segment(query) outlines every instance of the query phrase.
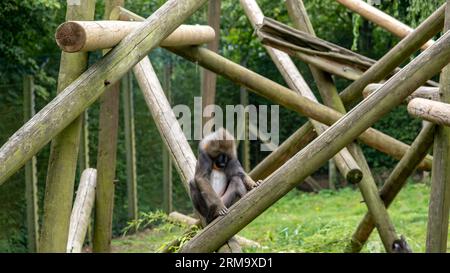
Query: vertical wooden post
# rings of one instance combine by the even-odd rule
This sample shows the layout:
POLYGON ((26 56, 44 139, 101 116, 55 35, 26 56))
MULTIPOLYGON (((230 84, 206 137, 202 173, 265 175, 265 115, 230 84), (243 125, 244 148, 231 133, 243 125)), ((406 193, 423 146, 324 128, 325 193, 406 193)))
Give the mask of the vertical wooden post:
POLYGON ((135 137, 134 112, 133 85, 133 77, 130 71, 122 80, 122 94, 124 110, 124 121, 126 154, 127 170, 126 172, 127 176, 127 186, 128 208, 128 220, 137 220, 138 216, 138 196, 137 189, 136 160, 135 137))
MULTIPOLYGON (((94 252, 110 252, 112 232, 112 222, 114 198, 114 185, 116 166, 117 140, 118 134, 119 105, 120 85, 120 80, 114 84, 109 86, 105 92, 100 98, 99 136, 98 137, 97 174, 97 183, 95 207, 93 249, 94 252)), ((105 0, 105 10, 104 19, 108 20, 112 9, 116 6, 124 6, 124 0, 105 0)))
MULTIPOLYGON (((37 178, 36 157, 34 156, 25 166, 25 193, 27 209, 27 243, 29 252, 36 252, 38 248, 39 235, 38 232, 39 227, 38 222, 38 217, 37 178)), ((23 100, 24 122, 27 122, 35 113, 34 90, 34 81, 32 76, 28 75, 23 77, 23 100)))
MULTIPOLYGON (((221 5, 221 0, 210 0, 208 4, 208 24, 215 30, 216 36, 215 40, 207 45, 207 48, 212 51, 217 52, 219 48, 220 38, 220 27, 221 5)), ((202 69, 202 97, 203 109, 207 106, 215 103, 216 86, 217 78, 216 74, 206 69, 202 69)), ((207 122, 209 118, 203 118, 203 125, 207 122)))
MULTIPOLYGON (((432 171, 432 179, 428 221, 426 248, 426 252, 446 252, 447 248, 447 242, 449 219, 450 197, 450 127, 438 126, 436 130, 434 148, 432 171)), ((442 71, 440 81, 441 102, 450 103, 450 65, 447 65, 442 71)), ((447 0, 445 24, 444 31, 450 30, 450 0, 447 0)))
POLYGON ((328 164, 329 168, 328 172, 329 176, 328 179, 329 185, 329 189, 332 190, 336 190, 337 178, 337 174, 336 165, 333 160, 329 160, 328 164))
MULTIPOLYGON (((81 125, 81 118, 78 118, 63 130, 52 142, 46 184, 44 204, 44 211, 39 250, 41 252, 65 252, 66 248, 69 229, 69 224, 72 205, 77 160, 81 125)), ((62 91, 81 75, 87 69, 87 53, 72 53, 70 54, 62 52, 58 82, 58 93, 62 91)), ((79 1, 68 1, 66 15, 66 20, 93 20, 95 9, 95 1, 89 0, 83 0, 79 1)))
POLYGON ((89 119, 88 110, 86 110, 82 115, 82 125, 80 141, 79 150, 79 168, 81 172, 82 172, 90 166, 89 145, 89 119))
MULTIPOLYGON (((242 165, 244 169, 246 172, 250 172, 251 167, 250 162, 250 151, 249 130, 249 113, 245 112, 244 115, 245 115, 244 126, 244 139, 242 140, 241 151, 241 155, 242 165)), ((240 87, 240 100, 241 104, 245 107, 249 104, 248 93, 248 92, 244 87, 240 87)))
MULTIPOLYGON (((170 156, 169 152, 165 146, 163 149, 163 158, 162 156, 163 164, 163 205, 164 211, 168 214, 173 211, 172 196, 172 165, 170 156)), ((165 64, 164 69, 164 75, 163 88, 167 98, 168 102, 171 103, 171 86, 172 66, 172 62, 170 58, 169 61, 165 64)))

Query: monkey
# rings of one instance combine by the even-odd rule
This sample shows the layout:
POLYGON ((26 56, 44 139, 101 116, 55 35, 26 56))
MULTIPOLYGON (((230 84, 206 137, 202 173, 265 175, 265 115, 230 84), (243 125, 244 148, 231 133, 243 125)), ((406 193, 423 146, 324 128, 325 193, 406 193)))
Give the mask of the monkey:
POLYGON ((198 151, 198 160, 196 166, 194 178, 189 183, 190 192, 194 207, 205 219, 208 224, 218 217, 228 213, 228 208, 240 199, 248 192, 259 185, 261 181, 255 182, 245 172, 237 157, 234 137, 225 128, 219 128, 218 130, 206 136, 200 141, 198 151))

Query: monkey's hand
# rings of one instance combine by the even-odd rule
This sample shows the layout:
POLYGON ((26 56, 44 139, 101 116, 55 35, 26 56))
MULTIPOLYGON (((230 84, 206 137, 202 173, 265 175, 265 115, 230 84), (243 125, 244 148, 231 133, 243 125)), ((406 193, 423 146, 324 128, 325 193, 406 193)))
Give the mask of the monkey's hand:
POLYGON ((259 180, 254 183, 256 184, 254 188, 260 186, 263 182, 263 180, 259 180))
POLYGON ((219 210, 218 214, 220 215, 218 216, 223 216, 227 214, 229 210, 228 209, 227 207, 223 207, 223 208, 219 210))

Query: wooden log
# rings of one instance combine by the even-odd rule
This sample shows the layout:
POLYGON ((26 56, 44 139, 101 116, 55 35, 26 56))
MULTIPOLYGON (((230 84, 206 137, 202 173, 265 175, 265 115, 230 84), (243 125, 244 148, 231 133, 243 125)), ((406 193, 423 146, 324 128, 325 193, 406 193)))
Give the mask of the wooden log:
MULTIPOLYGON (((56 31, 55 37, 57 44, 61 50, 71 53, 78 52, 85 52, 111 48, 117 45, 125 36, 142 26, 142 22, 132 22, 111 20, 109 21, 71 21, 61 24, 56 31)), ((164 40, 159 44, 162 46, 177 46, 200 45, 213 41, 215 37, 214 29, 208 26, 192 25, 181 25, 164 40)))
POLYGON ((450 126, 450 104, 419 98, 415 98, 409 102, 407 107, 409 114, 415 117, 423 119, 434 123, 439 125, 446 126, 450 126))
MULTIPOLYGON (((116 171, 117 145, 118 136, 119 116, 120 80, 107 87, 106 92, 100 96, 99 130, 98 135, 97 170, 97 185, 95 203, 94 227, 93 242, 93 252, 100 253, 107 253, 111 251, 112 228, 116 171)), ((104 19, 109 19, 112 8, 116 6, 124 6, 124 0, 106 0, 105 4, 104 19)), ((106 55, 109 50, 104 50, 102 54, 106 55)))
POLYGON ((204 4, 207 0, 187 0, 181 1, 169 0, 147 19, 141 27, 130 34, 104 57, 92 66, 71 84, 64 89, 61 93, 15 133, 0 149, 0 185, 22 166, 46 144, 76 118, 104 92, 107 86, 117 81, 144 56, 154 48, 189 16, 204 4))
POLYGON ((70 219, 70 225, 67 246, 67 253, 81 253, 90 221, 95 199, 95 191, 97 179, 97 170, 89 168, 83 171, 78 188, 70 219))
MULTIPOLYGON (((296 67, 294 63, 287 54, 271 47, 265 46, 265 48, 290 88, 299 94, 315 102, 318 102, 312 91, 296 67)), ((343 149, 340 153, 333 158, 338 168, 343 176, 352 183, 358 183, 362 177, 362 173, 360 168, 357 163, 347 149, 343 149)), ((264 19, 264 16, 262 11, 254 0, 240 0, 240 3, 244 10, 252 25, 256 30, 258 25, 262 23, 264 19)), ((309 121, 311 121, 318 134, 323 133, 328 127, 312 119, 309 121)))
MULTIPOLYGON (((379 193, 387 209, 397 195, 406 183, 408 178, 413 172, 426 155, 432 145, 435 127, 432 123, 426 123, 420 133, 414 141, 405 155, 399 162, 386 180, 379 193)), ((345 252, 360 252, 362 248, 367 241, 371 233, 375 227, 375 223, 370 213, 366 213, 363 219, 359 224, 353 235, 350 243, 345 252)))
MULTIPOLYGON (((74 186, 79 145, 80 133, 82 125, 82 117, 79 117, 81 110, 69 120, 56 132, 47 136, 45 143, 54 138, 51 144, 45 191, 44 208, 40 241, 40 252, 65 252, 66 250, 69 227, 69 223, 72 206, 74 186), (64 129, 60 134, 56 136, 62 129, 64 129)), ((88 63, 88 57, 86 53, 69 54, 63 52, 61 56, 60 67, 58 78, 57 97, 61 94, 86 70, 88 63)), ((84 0, 67 4, 66 20, 93 20, 95 11, 95 1, 84 0)), ((47 130, 51 130, 53 119, 45 123, 35 122, 33 118, 23 126, 34 124, 36 129, 41 132, 36 135, 47 135, 47 130)), ((26 142, 25 149, 18 153, 19 160, 13 163, 20 168, 22 154, 31 151, 28 147, 30 143, 29 135, 23 135, 26 142)), ((16 161, 8 155, 0 153, 0 159, 16 161)), ((20 151, 25 147, 18 146, 14 143, 9 142, 20 151)), ((0 176, 6 173, 0 169, 0 176)), ((32 154, 36 153, 40 149, 36 149, 32 154)), ((2 147, 8 149, 7 144, 2 147)), ((67 105, 61 105, 63 108, 67 105)))
MULTIPOLYGON (((134 73, 145 98, 147 104, 156 124, 162 138, 168 149, 186 190, 189 195, 190 192, 188 182, 194 178, 196 159, 192 150, 189 145, 177 120, 163 91, 159 81, 148 57, 146 57, 133 68, 134 73)), ((231 252, 240 252, 238 246, 231 241, 229 245, 231 252)), ((169 250, 172 243, 165 249, 169 250)), ((226 247, 221 250, 226 251, 226 247)), ((226 245, 225 242, 220 246, 226 245)), ((219 245, 216 250, 220 247, 219 245)))
MULTIPOLYGON (((221 0, 211 0, 208 4, 208 24, 214 31, 217 35, 208 43, 207 48, 217 53, 219 49, 220 39, 220 29, 221 7, 221 0)), ((206 69, 202 69, 202 84, 201 88, 202 100, 202 110, 209 105, 215 104, 217 78, 216 74, 206 69)), ((202 125, 206 124, 212 117, 203 117, 202 125)))
MULTIPOLYGON (((200 221, 199 220, 175 211, 169 214, 168 218, 173 221, 185 224, 190 226, 194 225, 198 225, 200 221)), ((236 235, 235 237, 239 244, 240 245, 244 247, 248 247, 259 248, 262 246, 259 243, 241 236, 236 235)))
MULTIPOLYGON (((172 168, 172 164, 169 152, 165 147, 163 150, 163 157, 162 155, 163 165, 163 207, 166 213, 170 213, 173 209, 173 204, 172 195, 173 189, 172 168)), ((164 91, 168 101, 171 105, 171 86, 172 66, 172 62, 170 58, 170 61, 164 65, 164 91)))
MULTIPOLYGON (((289 89, 281 85, 259 75, 224 58, 217 54, 200 47, 188 47, 178 48, 173 47, 167 49, 191 61, 209 69, 227 78, 236 83, 244 86, 255 93, 289 109, 293 110, 301 114, 328 125, 331 125, 342 117, 343 114, 321 104, 317 103, 298 95, 289 89)), ((358 137, 361 141, 372 147, 397 159, 401 158, 407 150, 409 146, 372 128, 370 128, 358 137)), ((432 156, 427 156, 419 168, 428 170, 431 169, 432 156)))
POLYGON ((128 220, 138 220, 138 198, 137 185, 136 162, 135 130, 134 118, 133 77, 130 71, 122 80, 122 95, 123 105, 124 121, 125 141, 126 159, 127 189, 128 211, 128 220))
MULTIPOLYGON (((251 168, 250 153, 250 141, 249 137, 250 137, 248 128, 249 126, 249 115, 246 111, 244 114, 245 115, 245 119, 243 125, 243 129, 244 133, 243 140, 241 140, 240 150, 241 152, 241 157, 242 165, 244 169, 246 172, 250 172, 251 168)), ((248 106, 249 102, 249 99, 248 92, 245 88, 241 87, 240 90, 240 102, 244 107, 248 106)))
MULTIPOLYGON (((28 252, 32 253, 37 252, 39 243, 39 219, 38 209, 37 170, 37 164, 36 157, 32 157, 30 161, 25 164, 25 188, 27 229, 27 242, 28 252)), ((23 104, 24 122, 27 122, 35 113, 34 78, 30 75, 23 76, 23 104)))
MULTIPOLYGON (((358 185, 369 211, 375 220, 382 241, 387 251, 390 252, 392 247, 391 243, 399 239, 397 235, 393 224, 381 199, 378 195, 378 191, 373 177, 367 162, 359 145, 352 143, 349 147, 350 152, 358 161, 361 167, 363 174, 362 181, 358 185)), ((325 104, 342 113, 347 113, 342 101, 339 96, 331 75, 323 72, 314 67, 310 67, 315 79, 318 84, 319 90, 325 104)), ((302 0, 291 0, 286 3, 289 7, 290 15, 293 20, 296 27, 309 33, 314 36, 314 29, 308 29, 304 26, 312 26, 311 23, 301 24, 305 21, 310 21, 302 0), (291 11, 298 10, 298 13, 291 11)))
MULTIPOLYGON (((383 28, 397 36, 403 38, 410 34, 414 30, 408 26, 389 15, 369 4, 363 1, 359 0, 336 0, 340 3, 346 7, 362 16, 368 20, 383 28)), ((423 50, 434 44, 434 40, 428 40, 422 47, 423 50)))
MULTIPOLYGON (((412 93, 405 101, 407 103, 411 101, 412 99, 417 98, 421 98, 431 100, 439 100, 440 95, 439 88, 440 87, 432 87, 422 86, 412 93)), ((366 98, 380 87, 383 85, 381 84, 370 84, 363 90, 363 94, 364 98, 366 98)))
MULTIPOLYGON (((228 214, 215 220, 198 234, 184 246, 181 252, 208 252, 215 249, 235 234, 287 193, 294 187, 340 150, 352 141, 366 129, 399 104, 411 93, 428 79, 440 71, 450 61, 450 33, 446 33, 432 46, 416 58, 390 80, 373 95, 363 101, 316 139, 292 158, 279 169, 265 180, 261 185, 245 196, 230 208, 228 214)), ((390 245, 395 246, 393 241, 390 245)))
POLYGON ((435 35, 442 29, 444 21, 445 5, 443 5, 421 24, 410 34, 399 42, 398 44, 379 60, 357 80, 352 83, 342 91, 340 95, 344 103, 348 105, 362 97, 362 92, 368 84, 378 82, 385 78, 397 67, 404 62, 425 43, 435 35))
MULTIPOLYGON (((450 128, 446 127, 438 126, 436 130, 433 151, 434 156, 433 163, 431 187, 427 229, 426 250, 427 253, 443 253, 447 252, 447 243, 449 227, 450 201, 450 128)), ((435 106, 429 111, 437 112, 441 115, 440 111, 448 112, 450 100, 450 65, 447 65, 442 71, 440 77, 440 91, 442 94, 439 102, 432 102, 432 104, 439 103, 446 103, 445 108, 440 108, 435 106)), ((450 0, 446 0, 445 24, 444 31, 449 32, 450 28, 450 0)), ((448 124, 449 116, 443 116, 443 118, 448 124)))

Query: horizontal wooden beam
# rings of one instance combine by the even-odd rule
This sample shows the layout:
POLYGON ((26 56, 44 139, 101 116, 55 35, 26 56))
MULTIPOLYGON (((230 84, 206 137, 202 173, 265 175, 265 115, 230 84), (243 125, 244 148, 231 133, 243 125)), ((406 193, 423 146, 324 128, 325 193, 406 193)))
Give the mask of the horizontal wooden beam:
MULTIPOLYGON (((126 36, 142 25, 142 22, 134 22, 109 20, 107 21, 69 21, 62 24, 57 28, 55 36, 57 44, 63 51, 72 53, 77 52, 95 51, 95 50, 111 48, 115 46, 126 36)), ((215 36, 214 29, 209 26, 191 25, 181 25, 159 44, 162 46, 178 46, 199 45, 208 43, 214 40, 215 36)))
POLYGON ((409 102, 407 107, 408 111, 412 116, 426 120, 434 123, 439 125, 450 126, 450 104, 419 98, 415 98, 409 102))
MULTIPOLYGON (((407 103, 413 99, 416 98, 422 98, 430 100, 438 100, 440 95, 439 87, 432 87, 422 86, 412 93, 405 101, 407 103)), ((370 84, 363 90, 363 94, 364 98, 366 98, 375 91, 383 85, 381 84, 370 84)))

